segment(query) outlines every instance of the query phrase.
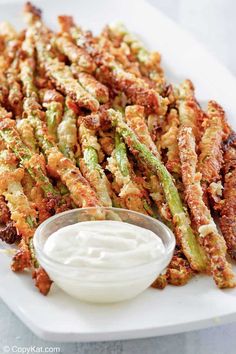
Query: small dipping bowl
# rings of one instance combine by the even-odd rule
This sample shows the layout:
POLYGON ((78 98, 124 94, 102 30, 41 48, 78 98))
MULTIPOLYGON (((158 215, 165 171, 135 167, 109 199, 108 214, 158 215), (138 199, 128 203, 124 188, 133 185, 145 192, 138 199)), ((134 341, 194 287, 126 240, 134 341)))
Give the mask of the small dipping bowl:
POLYGON ((48 219, 39 226, 36 231, 33 240, 37 258, 40 264, 46 271, 52 280, 63 290, 70 295, 82 301, 97 303, 106 303, 117 302, 133 298, 148 288, 167 266, 172 258, 175 246, 175 238, 171 230, 161 222, 151 217, 129 210, 117 208, 100 208, 92 207, 88 208, 75 209, 58 214, 48 219), (161 258, 142 265, 125 268, 120 268, 98 269, 91 267, 74 266, 61 263, 52 259, 45 254, 44 249, 45 243, 50 236, 58 230, 66 226, 86 221, 95 221, 110 220, 121 221, 151 230, 162 240, 165 248, 165 253, 161 258))

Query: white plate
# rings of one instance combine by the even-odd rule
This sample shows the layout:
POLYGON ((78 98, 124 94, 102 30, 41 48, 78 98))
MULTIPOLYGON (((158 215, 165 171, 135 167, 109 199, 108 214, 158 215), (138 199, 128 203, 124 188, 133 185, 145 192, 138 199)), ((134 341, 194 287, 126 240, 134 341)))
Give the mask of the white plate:
MULTIPOLYGON (((95 341, 136 338, 168 334, 192 330, 236 320, 236 289, 221 291, 216 288, 211 278, 207 277, 196 277, 187 285, 183 287, 168 287, 163 291, 149 289, 132 301, 106 306, 91 305, 79 302, 68 296, 54 286, 47 298, 40 295, 34 287, 29 276, 15 274, 8 269, 10 260, 6 255, 0 254, 0 294, 2 298, 24 323, 35 333, 45 339, 59 341, 95 341)), ((150 48, 160 50, 163 56, 163 64, 170 80, 180 81, 187 77, 192 79, 197 89, 197 96, 203 103, 210 99, 216 99, 222 104, 228 113, 231 123, 236 127, 232 117, 236 116, 236 81, 227 70, 208 54, 206 50, 168 18, 144 1, 110 0, 95 1, 91 0, 81 1, 74 0, 66 1, 53 0, 47 1, 33 1, 44 10, 44 16, 48 24, 55 26, 57 14, 73 14, 78 22, 86 27, 97 31, 105 24, 114 20, 121 20, 128 25, 130 30, 140 34, 150 48)), ((20 14, 21 10, 21 3, 7 0, 6 4, 0 5, 0 20, 9 20, 18 26, 22 26, 20 14)))

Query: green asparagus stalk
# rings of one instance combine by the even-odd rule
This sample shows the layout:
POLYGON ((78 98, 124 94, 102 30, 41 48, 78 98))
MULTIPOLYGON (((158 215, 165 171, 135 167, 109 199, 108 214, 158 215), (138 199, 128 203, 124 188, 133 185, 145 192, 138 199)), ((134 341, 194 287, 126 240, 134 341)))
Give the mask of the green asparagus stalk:
POLYGON ((57 130, 58 142, 58 146, 61 152, 67 157, 74 163, 76 164, 76 159, 78 152, 80 149, 77 138, 77 116, 75 112, 71 109, 69 108, 68 103, 68 97, 65 102, 65 108, 61 123, 58 126, 57 130))
POLYGON ((17 272, 22 271, 26 268, 33 268, 34 279, 36 277, 36 285, 43 294, 47 294, 52 283, 45 271, 40 266, 35 255, 35 252, 32 241, 34 233, 38 223, 37 220, 37 214, 33 204, 28 199, 24 192, 21 181, 24 175, 24 170, 21 168, 17 168, 16 160, 14 155, 8 151, 2 151, 0 155, 0 166, 1 174, 0 194, 4 196, 5 200, 7 201, 7 205, 11 213, 11 218, 21 238, 19 249, 14 256, 11 266, 12 270, 17 272))
POLYGON ((127 155, 126 147, 125 144, 118 133, 116 133, 115 136, 115 157, 120 170, 123 176, 126 177, 129 175, 129 161, 127 155))
POLYGON ((110 197, 111 193, 110 186, 109 182, 102 168, 99 163, 98 153, 99 145, 97 139, 92 131, 86 128, 82 122, 79 128, 79 132, 82 150, 83 152, 83 157, 80 161, 80 167, 82 172, 96 192, 98 196, 101 201, 103 206, 110 207, 112 206, 112 202, 110 197))
POLYGON ((19 133, 23 143, 33 152, 38 152, 37 144, 34 136, 34 132, 32 127, 30 123, 28 118, 24 118, 26 119, 19 119, 16 124, 17 130, 19 133))
POLYGON ((190 225, 190 221, 187 212, 184 208, 176 187, 170 174, 160 160, 155 157, 147 147, 138 140, 135 134, 127 125, 124 121, 122 116, 119 112, 109 109, 108 112, 113 124, 116 128, 118 132, 124 139, 129 148, 134 154, 138 155, 141 160, 145 164, 157 174, 164 190, 165 197, 170 209, 175 227, 176 235, 189 262, 192 268, 199 271, 203 271, 206 266, 202 250, 199 245, 193 232, 190 225))
POLYGON ((36 219, 36 212, 32 206, 28 199, 24 193, 21 181, 24 175, 24 171, 20 168, 17 167, 15 156, 11 153, 3 149, 0 154, 0 168, 1 172, 0 176, 4 177, 0 187, 0 192, 5 198, 8 204, 8 207, 11 213, 11 218, 15 224, 18 231, 22 236, 26 240, 33 235, 33 232, 37 224, 36 219))
POLYGON ((88 73, 93 73, 96 68, 96 66, 92 58, 87 52, 84 48, 79 47, 70 40, 70 36, 66 33, 64 31, 63 35, 59 35, 59 36, 55 38, 55 44, 58 50, 69 58, 69 60, 77 66, 79 70, 88 73))
MULTIPOLYGON (((31 254, 31 249, 29 246, 30 240, 34 234, 35 229, 37 225, 36 215, 37 215, 32 203, 30 203, 27 197, 24 193, 21 181, 24 175, 24 172, 22 168, 17 168, 16 160, 14 155, 8 151, 4 150, 0 152, 0 166, 1 172, 0 176, 4 177, 0 186, 0 194, 5 197, 6 202, 11 214, 11 218, 16 228, 22 239, 21 242, 22 246, 27 253, 28 250, 31 254)), ((12 269, 16 271, 23 270, 23 266, 31 266, 30 257, 28 257, 30 262, 19 262, 19 257, 17 256, 13 258, 12 269)), ((31 263, 35 266, 39 266, 35 258, 33 258, 31 263)))
POLYGON ((67 187, 76 206, 81 207, 97 206, 101 205, 94 191, 90 186, 86 179, 81 175, 79 168, 76 167, 72 161, 63 155, 59 149, 51 140, 46 128, 41 120, 36 116, 32 115, 30 118, 30 121, 35 130, 35 135, 40 147, 43 151, 47 158, 48 166, 51 171, 54 175, 59 175, 62 181, 67 187))
POLYGON ((24 167, 29 173, 31 176, 42 189, 47 197, 58 196, 58 192, 54 188, 48 178, 41 165, 42 161, 41 157, 30 150, 22 141, 15 127, 15 122, 9 119, 6 119, 0 123, 0 135, 6 144, 8 148, 14 152, 16 156, 24 167))
POLYGON ((160 54, 157 52, 151 52, 147 50, 144 45, 139 39, 129 32, 127 28, 121 23, 118 23, 114 25, 109 25, 107 29, 109 36, 111 40, 117 40, 128 45, 132 54, 137 60, 139 64, 141 73, 156 83, 156 87, 159 92, 162 91, 165 83, 163 71, 160 64, 161 58, 160 54))
POLYGON ((126 207, 129 209, 154 216, 154 212, 149 204, 149 201, 145 190, 142 185, 135 180, 136 177, 128 159, 126 147, 120 135, 116 131, 115 138, 115 147, 113 152, 110 158, 108 158, 108 165, 107 167, 113 175, 115 184, 114 187, 116 190, 118 186, 119 197, 126 207))
POLYGON ((45 34, 36 27, 32 27, 31 34, 35 41, 38 57, 41 64, 44 68, 46 72, 49 77, 55 84, 58 90, 69 96, 73 100, 77 103, 79 107, 84 107, 92 111, 97 111, 99 107, 99 102, 88 92, 87 92, 73 76, 73 74, 69 67, 62 62, 60 62, 58 58, 53 56, 53 55, 48 48, 49 41, 45 40, 45 34))
MULTIPOLYGON (((131 105, 126 107, 124 116, 127 123, 129 127, 133 130, 140 142, 144 144, 153 154, 158 160, 162 160, 161 159, 159 152, 155 144, 152 139, 146 123, 144 108, 143 106, 135 105, 131 105)), ((156 205, 161 219, 165 222, 168 227, 172 228, 171 218, 171 214, 165 200, 164 193, 157 176, 150 173, 149 169, 143 169, 146 176, 147 186, 148 190, 151 192, 150 195, 156 205)))
POLYGON ((46 118, 48 130, 49 134, 53 137, 54 141, 56 141, 58 140, 57 133, 57 129, 59 122, 60 124, 62 113, 62 104, 58 102, 52 102, 45 104, 42 106, 46 107, 46 118))

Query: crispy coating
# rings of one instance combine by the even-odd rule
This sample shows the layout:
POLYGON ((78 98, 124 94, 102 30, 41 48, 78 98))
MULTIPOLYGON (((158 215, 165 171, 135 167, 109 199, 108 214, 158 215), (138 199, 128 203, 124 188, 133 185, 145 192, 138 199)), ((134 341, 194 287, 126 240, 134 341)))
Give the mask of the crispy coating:
POLYGON ((168 283, 167 282, 167 275, 165 274, 161 274, 151 285, 151 287, 158 289, 164 289, 166 287, 168 283))
POLYGON ((165 127, 165 130, 160 140, 160 145, 163 150, 167 149, 167 154, 166 152, 167 159, 166 166, 168 170, 172 173, 179 175, 181 174, 180 169, 179 153, 177 137, 179 128, 179 120, 178 113, 176 109, 171 109, 167 116, 167 123, 165 127))
POLYGON ((90 73, 90 74, 94 72, 96 68, 96 65, 91 57, 84 48, 81 48, 76 45, 72 42, 68 33, 63 33, 63 35, 59 35, 55 40, 55 43, 59 51, 60 51, 69 58, 69 60, 73 63, 78 67, 80 71, 90 73))
POLYGON ((29 250, 27 248, 23 248, 21 247, 13 257, 12 261, 11 268, 14 272, 21 272, 28 268, 31 268, 31 259, 29 250))
POLYGON ((17 231, 14 225, 13 226, 13 222, 10 221, 5 224, 0 224, 0 240, 1 240, 9 244, 11 244, 15 243, 19 241, 21 237, 20 236, 17 232, 17 231))
POLYGON ((101 155, 101 148, 95 135, 94 131, 87 129, 82 123, 79 128, 79 135, 82 149, 83 153, 83 158, 79 161, 80 168, 84 176, 89 182, 95 191, 103 206, 108 207, 112 207, 112 202, 110 197, 111 193, 111 189, 110 184, 106 176, 104 171, 99 163, 99 155, 101 155))
POLYGON ((128 32, 124 25, 120 24, 116 24, 115 26, 111 25, 106 27, 106 31, 109 37, 117 46, 121 47, 125 45, 129 48, 130 52, 130 56, 132 55, 137 61, 139 65, 139 69, 143 76, 146 77, 155 83, 155 87, 158 91, 162 91, 165 82, 164 79, 163 69, 162 69, 160 64, 161 58, 160 53, 156 52, 149 52, 144 46, 139 39, 132 34, 128 32))
POLYGON ((26 23, 31 23, 41 19, 41 17, 42 11, 38 8, 34 6, 31 2, 26 2, 24 6, 24 15, 26 23))
POLYGON ((0 106, 0 121, 3 120, 7 119, 12 118, 12 113, 7 111, 1 104, 0 106))
POLYGON ((61 180, 67 187, 71 193, 71 197, 75 204, 79 207, 84 207, 99 206, 100 203, 95 193, 91 188, 89 184, 85 178, 81 174, 79 169, 74 166, 73 162, 64 156, 58 149, 53 147, 47 151, 48 167, 52 170, 54 174, 60 176, 61 180))
POLYGON ((90 129, 89 130, 83 122, 81 122, 79 126, 79 138, 81 145, 83 151, 84 151, 88 148, 92 148, 96 151, 98 162, 100 163, 103 161, 104 157, 104 155, 101 148, 94 130, 90 129))
MULTIPOLYGON (((144 109, 142 106, 135 105, 131 106, 127 106, 125 110, 125 117, 127 122, 130 127, 136 134, 141 143, 142 143, 152 152, 154 156, 160 160, 160 155, 155 144, 152 139, 148 130, 147 125, 145 121, 144 109)), ((155 183, 152 175, 151 177, 147 171, 147 177, 149 177, 149 181, 148 185, 147 185, 151 193, 150 195, 155 202, 158 208, 161 217, 165 220, 170 220, 170 213, 164 199, 163 191, 159 181, 158 180, 157 176, 155 176, 155 183)))
POLYGON ((177 248, 176 247, 174 254, 174 255, 168 267, 167 268, 166 274, 167 282, 172 285, 177 286, 182 286, 184 285, 193 277, 194 273, 189 264, 189 263, 183 253, 177 248))
POLYGON ((201 134, 201 128, 202 122, 204 118, 204 113, 200 108, 198 104, 194 95, 194 86, 190 80, 185 80, 179 87, 178 97, 177 101, 177 105, 179 114, 179 118, 181 125, 187 127, 191 127, 198 144, 201 134))
POLYGON ((35 269, 32 275, 32 277, 35 281, 35 285, 43 295, 47 295, 51 287, 52 281, 49 277, 48 275, 42 267, 35 269))
POLYGON ((0 195, 0 224, 7 224, 10 220, 10 212, 6 202, 4 196, 0 195))
POLYGON ((86 91, 84 89, 74 78, 70 68, 56 58, 51 58, 42 50, 41 45, 37 45, 38 52, 40 60, 45 69, 46 72, 49 78, 53 81, 56 86, 58 90, 69 96, 73 100, 81 107, 84 107, 92 111, 97 111, 99 107, 99 102, 94 98, 86 91))
POLYGON ((16 126, 19 133, 24 144, 34 152, 38 152, 38 150, 34 135, 34 131, 31 125, 29 120, 26 117, 25 119, 21 119, 17 121, 16 126))
POLYGON ((120 63, 125 70, 131 73, 137 77, 141 77, 142 76, 140 71, 139 64, 136 59, 131 53, 131 51, 127 43, 123 42, 119 42, 117 45, 117 42, 110 38, 109 32, 109 28, 107 25, 102 32, 98 39, 99 50, 101 51, 108 52, 114 57, 117 62, 120 63))
POLYGON ((137 77, 131 73, 125 71, 114 59, 109 53, 100 53, 97 57, 97 61, 99 68, 98 77, 101 81, 109 86, 114 90, 124 92, 128 98, 133 104, 142 105, 146 107, 151 111, 153 111, 161 115, 165 114, 167 108, 168 100, 159 95, 154 89, 150 89, 147 83, 142 79, 137 77))
POLYGON ((11 218, 19 234, 27 241, 33 234, 35 225, 34 223, 36 216, 36 212, 32 204, 28 200, 23 191, 21 183, 22 177, 23 179, 24 172, 21 168, 17 168, 16 164, 16 160, 14 155, 6 151, 2 151, 0 158, 0 166, 1 170, 0 175, 1 179, 0 190, 1 193, 4 197, 7 202, 7 205, 10 211, 11 218))
POLYGON ((40 98, 42 103, 48 103, 55 102, 63 104, 64 103, 64 99, 63 95, 59 93, 59 92, 54 89, 43 89, 39 91, 40 98))
POLYGON ((81 122, 83 122, 88 129, 95 130, 95 131, 101 129, 105 131, 110 129, 111 127, 111 122, 107 112, 108 107, 109 109, 109 104, 103 104, 105 105, 101 105, 99 110, 98 112, 83 116, 81 116, 79 117, 81 122))
POLYGON ((132 106, 127 106, 125 110, 125 118, 128 124, 134 131, 137 135, 140 141, 148 147, 154 155, 158 158, 160 158, 160 156, 156 146, 153 141, 149 133, 148 128, 145 121, 144 106, 134 105, 132 106))
POLYGON ((78 142, 77 135, 77 115, 69 106, 69 99, 67 98, 65 102, 65 107, 64 112, 61 123, 58 126, 57 130, 58 142, 58 146, 61 151, 65 156, 69 158, 75 163, 76 163, 78 157, 81 155, 80 146, 78 142))
POLYGON ((80 83, 84 88, 87 91, 101 103, 103 104, 108 102, 109 98, 109 92, 107 87, 95 79, 92 75, 85 73, 81 72, 81 73, 76 72, 76 76, 77 76, 80 83))
POLYGON ((126 208, 132 210, 148 215, 149 214, 153 215, 153 212, 149 205, 150 203, 147 193, 140 180, 136 176, 128 159, 126 148, 124 143, 118 134, 116 134, 115 139, 115 148, 110 156, 107 160, 107 169, 112 173, 113 179, 112 187, 118 195, 126 208))
POLYGON ((71 28, 75 27, 75 24, 72 16, 60 15, 62 16, 58 16, 58 22, 60 26, 62 34, 63 33, 65 32, 69 33, 71 28))
POLYGON ((211 216, 210 210, 208 209, 203 200, 203 193, 200 182, 201 180, 201 174, 196 171, 197 163, 197 155, 195 151, 195 139, 191 127, 181 127, 178 138, 181 164, 182 177, 185 188, 185 198, 198 229, 199 235, 198 240, 207 253, 210 262, 211 272, 217 285, 219 288, 230 287, 234 287, 236 284, 233 272, 231 266, 226 259, 226 245, 223 237, 218 232, 215 224, 211 216))
POLYGON ((99 131, 99 138, 98 140, 102 150, 107 156, 111 156, 112 152, 113 151, 115 147, 114 138, 114 132, 112 131, 101 131, 103 130, 99 131))
POLYGON ((51 195, 58 196, 58 192, 54 188, 51 183, 46 174, 45 167, 45 161, 43 156, 32 152, 26 145, 24 145, 16 129, 14 121, 9 119, 4 119, 0 124, 0 134, 6 143, 9 149, 11 149, 20 161, 25 168, 30 174, 37 184, 39 186, 43 189, 46 197, 51 195))
POLYGON ((199 161, 198 168, 202 175, 203 184, 205 184, 208 186, 213 182, 217 182, 220 178, 220 171, 222 166, 223 160, 222 147, 221 147, 223 136, 223 129, 224 112, 222 108, 214 101, 210 101, 208 104, 207 116, 203 123, 205 129, 201 140, 199 144, 199 161))
POLYGON ((19 72, 19 67, 18 58, 15 58, 13 62, 8 70, 7 75, 7 80, 9 88, 8 97, 8 102, 12 111, 14 112, 14 116, 18 118, 21 117, 23 109, 22 105, 23 99, 23 97, 20 83, 19 82, 18 76, 19 72))
POLYGON ((232 133, 228 138, 229 143, 225 142, 224 163, 224 184, 223 197, 224 199, 221 207, 220 226, 223 235, 226 241, 229 253, 233 259, 236 259, 236 134, 232 133))
MULTIPOLYGON (((69 67, 62 62, 56 57, 53 54, 52 50, 50 50, 51 45, 50 43, 50 39, 48 35, 48 31, 41 21, 41 19, 35 19, 31 25, 30 30, 30 34, 34 40, 35 45, 37 50, 38 58, 41 65, 44 69, 46 74, 56 86, 58 90, 71 97, 80 107, 84 107, 92 111, 97 111, 99 107, 99 102, 88 93, 83 88, 76 79, 74 79, 73 75, 69 67)), ((31 11, 30 7, 25 9, 26 14, 31 15, 31 11)))
POLYGON ((72 17, 70 16, 59 16, 58 19, 59 24, 61 28, 61 32, 66 32, 77 46, 77 47, 82 48, 89 54, 93 57, 95 51, 94 44, 97 42, 93 36, 91 31, 84 31, 80 26, 76 25, 72 17))
POLYGON ((45 116, 49 135, 51 136, 53 141, 58 141, 58 137, 57 133, 58 127, 62 119, 64 111, 64 99, 62 95, 58 92, 55 90, 44 90, 44 91, 41 98, 42 104, 42 106, 46 109, 45 116))

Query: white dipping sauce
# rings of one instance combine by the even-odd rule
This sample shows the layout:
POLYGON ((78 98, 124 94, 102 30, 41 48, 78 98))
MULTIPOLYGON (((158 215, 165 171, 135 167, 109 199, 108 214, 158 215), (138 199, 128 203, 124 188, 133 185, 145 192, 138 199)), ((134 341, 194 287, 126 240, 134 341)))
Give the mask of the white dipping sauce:
POLYGON ((165 253, 165 248, 160 238, 156 234, 149 230, 128 223, 116 221, 109 221, 91 221, 81 222, 61 228, 50 236, 47 240, 44 246, 44 251, 50 258, 66 265, 78 266, 79 267, 114 268, 118 269, 123 268, 127 268, 140 265, 151 262, 162 257, 165 253))
POLYGON ((162 241, 156 234, 149 230, 128 223, 116 221, 86 221, 64 227, 49 236, 44 245, 44 252, 54 263, 46 261, 43 265, 53 281, 67 293, 81 300, 86 301, 100 303, 108 303, 120 301, 132 298, 140 293, 150 286, 160 273, 166 267, 170 260, 171 255, 167 255, 162 241))

